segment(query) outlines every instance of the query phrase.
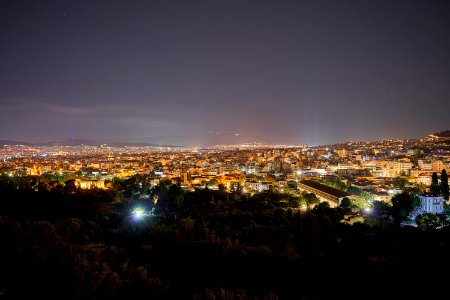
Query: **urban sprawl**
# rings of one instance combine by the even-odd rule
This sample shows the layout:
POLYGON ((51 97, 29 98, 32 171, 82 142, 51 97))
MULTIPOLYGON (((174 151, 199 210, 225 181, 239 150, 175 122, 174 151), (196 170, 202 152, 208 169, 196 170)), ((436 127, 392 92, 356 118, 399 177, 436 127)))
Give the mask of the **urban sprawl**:
POLYGON ((450 168, 450 146, 449 139, 430 135, 422 139, 406 140, 385 140, 373 142, 354 141, 339 144, 310 147, 306 145, 298 146, 272 146, 257 144, 227 145, 204 148, 143 146, 137 147, 111 147, 107 145, 91 146, 45 146, 5 145, 0 150, 0 171, 3 175, 12 177, 35 176, 42 178, 57 178, 62 183, 72 179, 79 189, 108 189, 115 178, 128 178, 132 176, 144 176, 149 183, 155 186, 163 182, 167 182, 178 185, 187 190, 208 189, 239 192, 252 194, 265 191, 271 191, 285 193, 296 193, 303 191, 315 193, 321 201, 327 201, 332 207, 337 206, 343 197, 368 205, 373 200, 383 201, 389 203, 394 195, 406 189, 414 189, 424 194, 428 193, 433 172, 439 173, 450 168), (344 183, 346 187, 345 192, 339 187, 339 183, 344 183))

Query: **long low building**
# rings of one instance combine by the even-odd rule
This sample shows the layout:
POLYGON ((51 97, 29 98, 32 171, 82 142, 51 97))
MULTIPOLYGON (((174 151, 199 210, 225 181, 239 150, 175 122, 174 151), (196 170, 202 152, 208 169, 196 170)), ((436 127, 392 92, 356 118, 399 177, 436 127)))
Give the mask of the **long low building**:
POLYGON ((330 207, 334 207, 339 206, 342 199, 350 196, 347 192, 336 189, 319 183, 315 181, 309 180, 303 180, 297 184, 300 190, 315 194, 319 198, 321 202, 324 201, 328 202, 330 205, 330 207))

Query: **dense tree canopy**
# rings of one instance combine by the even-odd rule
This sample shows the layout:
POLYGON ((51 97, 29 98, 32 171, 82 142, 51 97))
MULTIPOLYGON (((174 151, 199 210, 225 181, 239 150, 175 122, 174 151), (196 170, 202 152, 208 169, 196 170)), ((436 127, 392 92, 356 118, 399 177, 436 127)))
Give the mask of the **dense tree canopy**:
POLYGON ((254 194, 201 189, 193 191, 183 190, 179 185, 167 182, 154 186, 144 177, 113 180, 108 190, 82 190, 74 187, 73 181, 57 182, 39 190, 36 178, 14 178, 0 177, 0 233, 2 240, 0 251, 0 283, 7 288, 6 299, 44 298, 49 299, 117 299, 134 298, 144 294, 153 299, 221 299, 334 299, 349 298, 349 293, 358 298, 366 291, 367 283, 384 278, 387 282, 371 295, 377 298, 390 294, 401 298, 418 295, 400 290, 393 283, 398 275, 408 272, 428 273, 434 270, 427 264, 411 266, 410 261, 422 261, 423 256, 431 255, 442 262, 441 268, 450 267, 444 256, 450 248, 449 228, 446 223, 441 227, 436 227, 424 217, 418 221, 420 228, 404 228, 393 226, 390 220, 390 214, 409 210, 413 202, 410 194, 394 197, 393 206, 375 200, 370 215, 349 209, 349 201, 343 200, 340 207, 332 208, 325 202, 319 203, 316 195, 307 193, 287 194, 268 191, 254 194), (333 278, 325 290, 317 279, 324 274, 333 278), (422 227, 435 231, 435 236, 423 235, 422 227), (134 213, 136 207, 142 208, 142 213, 138 218, 134 213), (311 206, 308 210, 301 209, 303 200, 311 206), (122 197, 112 198, 117 192, 122 197))
POLYGON ((428 229, 435 229, 443 226, 448 225, 447 216, 443 214, 424 213, 417 216, 415 220, 419 228, 427 230, 428 229))
POLYGON ((396 189, 404 190, 406 185, 409 183, 407 179, 405 178, 399 177, 397 177, 393 179, 392 184, 396 189))
POLYGON ((323 177, 319 182, 325 185, 338 189, 343 191, 347 191, 348 186, 341 180, 339 176, 331 175, 327 175, 323 177))

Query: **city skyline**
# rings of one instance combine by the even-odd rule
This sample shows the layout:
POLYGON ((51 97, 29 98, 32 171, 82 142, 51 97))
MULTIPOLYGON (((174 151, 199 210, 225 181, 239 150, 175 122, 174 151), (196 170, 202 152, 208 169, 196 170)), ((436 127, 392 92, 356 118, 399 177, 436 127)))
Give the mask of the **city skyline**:
POLYGON ((194 1, 136 1, 131 2, 90 1, 4 1, 0 6, 0 87, 0 140, 16 140, 32 142, 79 139, 108 140, 178 145, 202 145, 252 143, 310 145, 331 144, 353 140, 374 140, 419 138, 432 133, 449 129, 448 114, 450 107, 450 39, 450 4, 445 1, 345 1, 316 1, 309 3, 302 1, 230 1, 222 2, 194 1))

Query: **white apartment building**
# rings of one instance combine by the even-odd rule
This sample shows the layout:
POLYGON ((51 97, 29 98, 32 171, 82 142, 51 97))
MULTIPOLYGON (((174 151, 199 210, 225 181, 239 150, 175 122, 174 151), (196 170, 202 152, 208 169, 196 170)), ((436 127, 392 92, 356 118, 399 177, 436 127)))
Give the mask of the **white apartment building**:
POLYGON ((444 200, 443 196, 435 196, 417 195, 420 201, 420 204, 411 215, 414 219, 417 215, 425 213, 431 213, 435 214, 442 213, 444 209, 444 200))

